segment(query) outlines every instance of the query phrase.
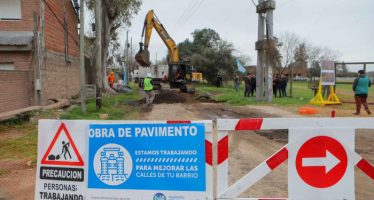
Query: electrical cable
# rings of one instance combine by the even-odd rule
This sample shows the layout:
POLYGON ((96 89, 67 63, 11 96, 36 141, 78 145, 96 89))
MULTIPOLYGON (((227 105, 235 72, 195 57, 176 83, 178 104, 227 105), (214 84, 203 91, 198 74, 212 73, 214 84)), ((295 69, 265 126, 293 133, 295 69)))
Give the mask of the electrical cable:
POLYGON ((189 19, 192 14, 193 16, 193 14, 198 7, 202 0, 197 0, 195 4, 194 4, 192 8, 191 6, 190 12, 187 13, 184 18, 180 21, 179 26, 178 28, 177 26, 177 31, 182 27, 183 27, 186 22, 187 20, 188 22, 188 17, 189 19))
POLYGON ((295 0, 289 0, 287 1, 286 1, 282 3, 278 6, 277 7, 278 9, 283 6, 295 0))
POLYGON ((186 9, 183 13, 179 18, 176 23, 176 25, 180 23, 178 22, 181 22, 183 18, 184 19, 186 17, 189 12, 191 12, 191 10, 198 2, 198 0, 194 0, 190 2, 190 3, 186 9))
POLYGON ((257 7, 256 2, 255 4, 254 0, 251 0, 254 6, 257 7))
POLYGON ((201 0, 195 10, 194 9, 182 24, 176 32, 178 32, 188 21, 196 12, 201 6, 205 0, 201 0))
MULTIPOLYGON (((57 15, 52 9, 46 0, 43 1, 46 3, 46 4, 48 8, 52 13, 60 24, 60 26, 61 24, 64 30, 65 28, 64 23, 60 21, 60 20, 57 15)), ((69 30, 67 30, 68 34, 73 40, 77 45, 79 44, 77 40, 75 40, 75 39, 71 33, 70 34, 69 30)))

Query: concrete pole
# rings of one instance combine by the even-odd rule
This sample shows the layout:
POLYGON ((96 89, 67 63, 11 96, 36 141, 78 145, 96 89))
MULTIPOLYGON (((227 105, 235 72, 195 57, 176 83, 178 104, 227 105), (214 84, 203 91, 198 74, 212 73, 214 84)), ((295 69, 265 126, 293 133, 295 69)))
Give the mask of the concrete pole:
MULTIPOLYGON (((264 79, 263 60, 263 51, 262 49, 258 49, 257 52, 257 57, 256 76, 256 100, 259 101, 263 101, 264 89, 264 79)), ((258 20, 258 41, 260 41, 264 39, 264 18, 262 15, 262 13, 259 13, 258 20)), ((258 0, 260 6, 261 2, 262 4, 264 0, 258 0)))
MULTIPOLYGON (((270 61, 270 59, 274 59, 266 56, 267 62, 267 66, 265 66, 267 69, 267 88, 266 86, 267 92, 267 96, 266 100, 269 102, 272 102, 273 96, 273 67, 272 63, 274 63, 270 61)), ((273 42, 273 9, 268 9, 266 14, 267 20, 266 18, 267 22, 266 24, 267 26, 267 39, 269 42, 273 42)), ((266 55, 268 54, 267 52, 266 55)))
POLYGON ((257 56, 256 81, 256 101, 267 101, 271 102, 273 97, 273 72, 272 74, 273 67, 269 57, 268 49, 268 45, 273 42, 273 11, 275 8, 275 1, 271 0, 259 0, 259 4, 256 9, 256 11, 259 15, 258 22, 258 40, 256 43, 257 56), (265 38, 264 30, 266 26, 267 33, 267 37, 265 38), (265 19, 264 15, 266 15, 266 24, 265 19))
POLYGON ((102 86, 103 82, 102 80, 103 76, 102 71, 102 22, 101 0, 96 0, 95 3, 95 7, 96 35, 96 84, 96 108, 97 110, 101 109, 102 103, 102 86))
POLYGON ((81 107, 81 111, 82 113, 86 113, 86 104, 85 99, 86 101, 85 92, 85 70, 84 53, 85 55, 84 48, 85 48, 84 43, 84 0, 80 0, 80 27, 79 32, 80 36, 79 40, 80 44, 80 89, 81 107))

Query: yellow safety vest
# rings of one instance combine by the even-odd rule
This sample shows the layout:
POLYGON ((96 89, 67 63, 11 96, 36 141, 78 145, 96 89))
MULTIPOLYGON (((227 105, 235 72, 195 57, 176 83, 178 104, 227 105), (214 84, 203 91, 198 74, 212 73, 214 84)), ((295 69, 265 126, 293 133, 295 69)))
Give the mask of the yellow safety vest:
POLYGON ((153 86, 151 82, 152 80, 152 79, 147 77, 147 78, 144 79, 144 90, 147 91, 152 91, 153 90, 153 86))

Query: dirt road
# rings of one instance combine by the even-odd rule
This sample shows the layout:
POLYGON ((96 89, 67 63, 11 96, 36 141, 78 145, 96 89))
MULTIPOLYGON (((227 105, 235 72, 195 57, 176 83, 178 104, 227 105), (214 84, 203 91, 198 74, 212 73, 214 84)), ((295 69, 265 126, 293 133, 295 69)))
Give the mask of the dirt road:
MULTIPOLYGON (((287 143, 288 139, 288 134, 281 131, 265 132, 249 132, 234 132, 229 134, 229 186, 269 157, 287 143)), ((153 106, 152 111, 145 116, 145 119, 170 120, 170 119, 181 120, 190 119, 197 120, 201 119, 232 118, 259 117, 298 117, 298 115, 282 109, 269 106, 253 106, 233 107, 221 104, 203 103, 191 103, 184 104, 179 103, 171 104, 157 104, 153 106)), ((242 194, 240 197, 288 197, 287 170, 287 162, 283 164, 242 194)), ((370 162, 374 163, 374 130, 359 130, 356 135, 356 151, 370 162)), ((363 200, 374 199, 374 182, 366 175, 356 168, 355 173, 356 199, 363 200)))
MULTIPOLYGON (((250 106, 234 107, 216 103, 203 103, 195 101, 192 97, 185 94, 178 93, 176 97, 169 97, 171 94, 164 93, 163 96, 169 98, 165 104, 163 98, 156 97, 156 104, 150 109, 145 110, 140 119, 145 120, 191 120, 225 118, 271 117, 298 117, 294 113, 270 106, 250 106), (173 102, 173 98, 178 99, 173 102)), ((287 143, 288 139, 288 134, 284 131, 277 131, 271 132, 240 132, 230 133, 229 140, 229 183, 230 185, 254 168, 287 143)), ((0 200, 2 196, 9 196, 4 199, 33 199, 35 172, 35 167, 30 167, 22 161, 2 161, 0 163, 0 200), (18 165, 17 170, 11 169, 18 165), (2 166, 8 166, 6 169, 2 166)), ((284 163, 241 195, 241 197, 287 197, 287 163, 284 163)), ((374 163, 374 131, 362 130, 356 136, 356 151, 361 155, 372 163, 374 163)), ((356 169, 356 199, 368 200, 369 199, 374 199, 374 182, 367 176, 360 171, 356 169)), ((2 136, 0 132, 0 139, 8 136, 2 136)))

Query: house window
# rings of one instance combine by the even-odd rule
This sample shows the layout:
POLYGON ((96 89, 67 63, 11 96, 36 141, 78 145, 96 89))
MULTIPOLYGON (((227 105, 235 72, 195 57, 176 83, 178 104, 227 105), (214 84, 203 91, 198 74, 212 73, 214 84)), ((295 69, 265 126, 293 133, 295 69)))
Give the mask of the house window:
POLYGON ((0 20, 21 20, 22 16, 21 11, 21 0, 0 0, 0 20))
POLYGON ((10 71, 15 70, 14 63, 0 63, 0 71, 10 71))

